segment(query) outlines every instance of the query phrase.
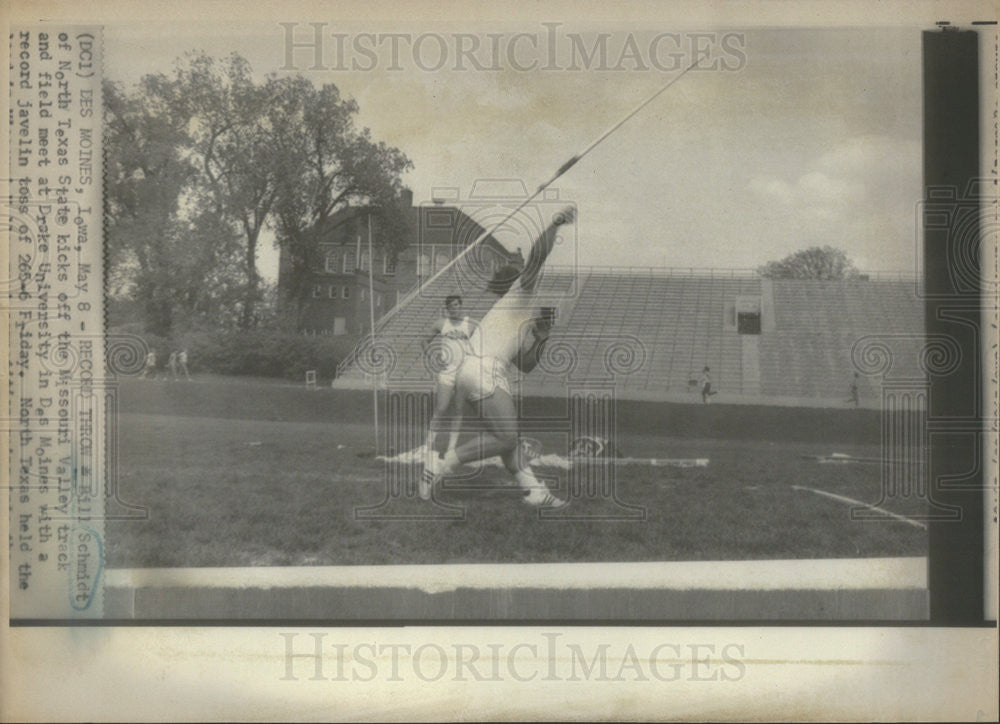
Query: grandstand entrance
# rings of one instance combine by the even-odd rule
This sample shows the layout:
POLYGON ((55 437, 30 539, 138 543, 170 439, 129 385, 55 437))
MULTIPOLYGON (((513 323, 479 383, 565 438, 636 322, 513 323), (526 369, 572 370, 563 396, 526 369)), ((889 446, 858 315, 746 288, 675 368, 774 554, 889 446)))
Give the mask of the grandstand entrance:
POLYGON ((737 316, 737 331, 741 334, 752 334, 756 335, 761 333, 761 316, 759 312, 739 312, 737 316))
POLYGON ((761 300, 760 296, 738 296, 735 301, 736 323, 736 329, 739 334, 746 334, 759 335, 761 332, 761 300))

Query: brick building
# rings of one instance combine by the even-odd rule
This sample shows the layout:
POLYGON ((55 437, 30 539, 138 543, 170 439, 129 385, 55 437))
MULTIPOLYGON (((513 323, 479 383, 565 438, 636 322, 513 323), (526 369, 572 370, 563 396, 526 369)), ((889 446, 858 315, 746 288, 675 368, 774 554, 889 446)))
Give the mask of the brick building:
MULTIPOLYGON (((308 284, 309 294, 298 320, 299 331, 306 334, 357 336, 366 332, 370 325, 370 305, 374 299, 376 321, 392 308, 400 299, 447 264, 456 254, 480 236, 486 230, 459 207, 441 202, 414 207, 412 192, 405 189, 400 198, 408 223, 408 240, 395 258, 376 247, 373 260, 369 258, 368 243, 369 223, 375 228, 378 219, 365 207, 349 207, 342 209, 330 219, 329 229, 319 244, 318 262, 312 270, 308 284), (373 264, 370 283, 369 267, 373 264)), ((491 236, 480 245, 480 257, 487 268, 493 268, 509 263, 524 265, 520 249, 512 253, 491 236)), ((279 262, 279 288, 284 287, 287 276, 287 262, 283 252, 279 262)))

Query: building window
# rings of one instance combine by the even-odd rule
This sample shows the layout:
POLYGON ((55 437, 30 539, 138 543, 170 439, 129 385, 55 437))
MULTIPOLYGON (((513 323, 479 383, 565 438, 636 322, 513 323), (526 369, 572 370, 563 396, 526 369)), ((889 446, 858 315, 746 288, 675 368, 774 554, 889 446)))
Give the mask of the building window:
POLYGON ((366 299, 366 291, 363 287, 360 291, 360 297, 361 301, 365 301, 366 299))
POLYGON ((334 320, 333 334, 336 336, 342 335, 346 333, 346 318, 342 317, 335 317, 334 320))
POLYGON ((328 273, 338 273, 338 258, 336 254, 329 254, 325 257, 324 270, 328 273))
POLYGON ((386 276, 395 276, 396 272, 396 260, 391 258, 389 254, 386 254, 383 258, 383 274, 386 276))
POLYGON ((382 294, 376 292, 375 297, 376 305, 377 307, 381 307, 382 303, 382 294))
POLYGON ((336 299, 338 295, 338 287, 335 285, 330 285, 328 288, 328 297, 331 299, 336 299))
POLYGON ((350 295, 350 290, 348 286, 343 286, 341 292, 342 299, 348 299, 350 295))
POLYGON ((448 264, 450 258, 448 254, 444 253, 438 253, 436 257, 435 266, 435 272, 441 269, 448 264))
POLYGON ((353 273, 356 268, 356 263, 355 252, 349 251, 345 253, 343 260, 343 273, 353 273))
POLYGON ((425 254, 421 254, 418 259, 418 265, 417 272, 418 276, 424 276, 429 273, 430 261, 430 257, 425 254))
POLYGON ((312 289, 312 298, 319 298, 322 292, 322 285, 314 285, 312 289))
POLYGON ((368 270, 369 262, 370 257, 368 251, 362 252, 361 257, 361 261, 360 266, 361 270, 366 271, 368 270))

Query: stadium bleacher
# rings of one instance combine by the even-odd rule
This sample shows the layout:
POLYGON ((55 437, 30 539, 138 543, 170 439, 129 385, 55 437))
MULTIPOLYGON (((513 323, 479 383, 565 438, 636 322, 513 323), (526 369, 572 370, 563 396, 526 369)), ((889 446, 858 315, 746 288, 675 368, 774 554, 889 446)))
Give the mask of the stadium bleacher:
MULTIPOLYGON (((842 400, 847 397, 850 381, 855 369, 851 350, 866 335, 880 335, 887 339, 892 365, 892 377, 917 379, 923 375, 917 360, 924 336, 923 305, 916 293, 913 281, 854 281, 774 280, 773 285, 775 328, 773 333, 762 335, 760 341, 762 377, 761 384, 763 395, 842 400)), ((877 397, 880 376, 861 375, 859 384, 861 399, 877 397)))
MULTIPOLYGON (((740 294, 759 294, 759 280, 748 278, 701 277, 666 274, 661 275, 635 276, 607 270, 588 275, 570 315, 553 334, 553 339, 582 335, 593 336, 595 341, 588 345, 588 350, 604 349, 596 340, 629 335, 642 341, 646 362, 642 370, 623 379, 624 390, 688 391, 690 380, 697 378, 705 364, 711 366, 713 383, 735 389, 741 385, 742 364, 740 341, 736 331, 723 331, 723 307, 725 300, 740 294)), ((585 355, 581 349, 579 368, 582 377, 600 378, 604 361, 602 355, 585 355)))
MULTIPOLYGON (((605 355, 608 340, 627 336, 641 341, 645 361, 639 371, 617 380, 617 394, 623 398, 701 401, 695 381, 707 364, 720 402, 780 402, 784 404, 845 404, 853 374, 852 348, 859 339, 872 334, 888 336, 894 377, 920 378, 922 374, 917 358, 923 341, 923 306, 912 280, 852 280, 848 281, 764 280, 745 272, 655 269, 644 271, 591 267, 579 269, 548 267, 541 283, 539 304, 558 307, 559 319, 551 341, 562 340, 574 348, 577 359, 573 379, 607 379, 605 355), (764 314, 770 317, 760 335, 740 334, 732 323, 725 324, 726 310, 737 297, 761 297, 764 314)), ((390 383, 430 383, 433 377, 423 359, 421 344, 441 310, 446 294, 462 293, 466 314, 480 320, 496 298, 482 289, 482 282, 453 267, 401 304, 378 324, 378 339, 395 351, 396 363, 388 378, 390 383)), ((523 392, 540 395, 562 395, 566 377, 540 368, 523 380, 523 392)), ((359 387, 371 384, 371 379, 349 360, 334 386, 359 387)), ((862 402, 870 405, 879 398, 880 375, 862 375, 859 385, 862 402)))

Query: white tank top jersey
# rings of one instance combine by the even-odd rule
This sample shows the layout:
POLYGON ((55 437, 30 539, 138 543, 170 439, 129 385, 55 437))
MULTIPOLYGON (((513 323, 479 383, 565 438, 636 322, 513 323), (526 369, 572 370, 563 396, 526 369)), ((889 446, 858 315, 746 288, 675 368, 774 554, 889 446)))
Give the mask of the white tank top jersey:
POLYGON ((466 352, 470 351, 469 344, 469 340, 472 333, 472 328, 468 315, 458 322, 453 322, 450 318, 445 317, 440 329, 440 336, 457 344, 466 352))
POLYGON ((472 346, 474 353, 483 357, 493 357, 508 363, 513 359, 521 347, 525 335, 529 332, 530 324, 536 313, 534 292, 516 286, 500 299, 481 321, 472 338, 472 346))

